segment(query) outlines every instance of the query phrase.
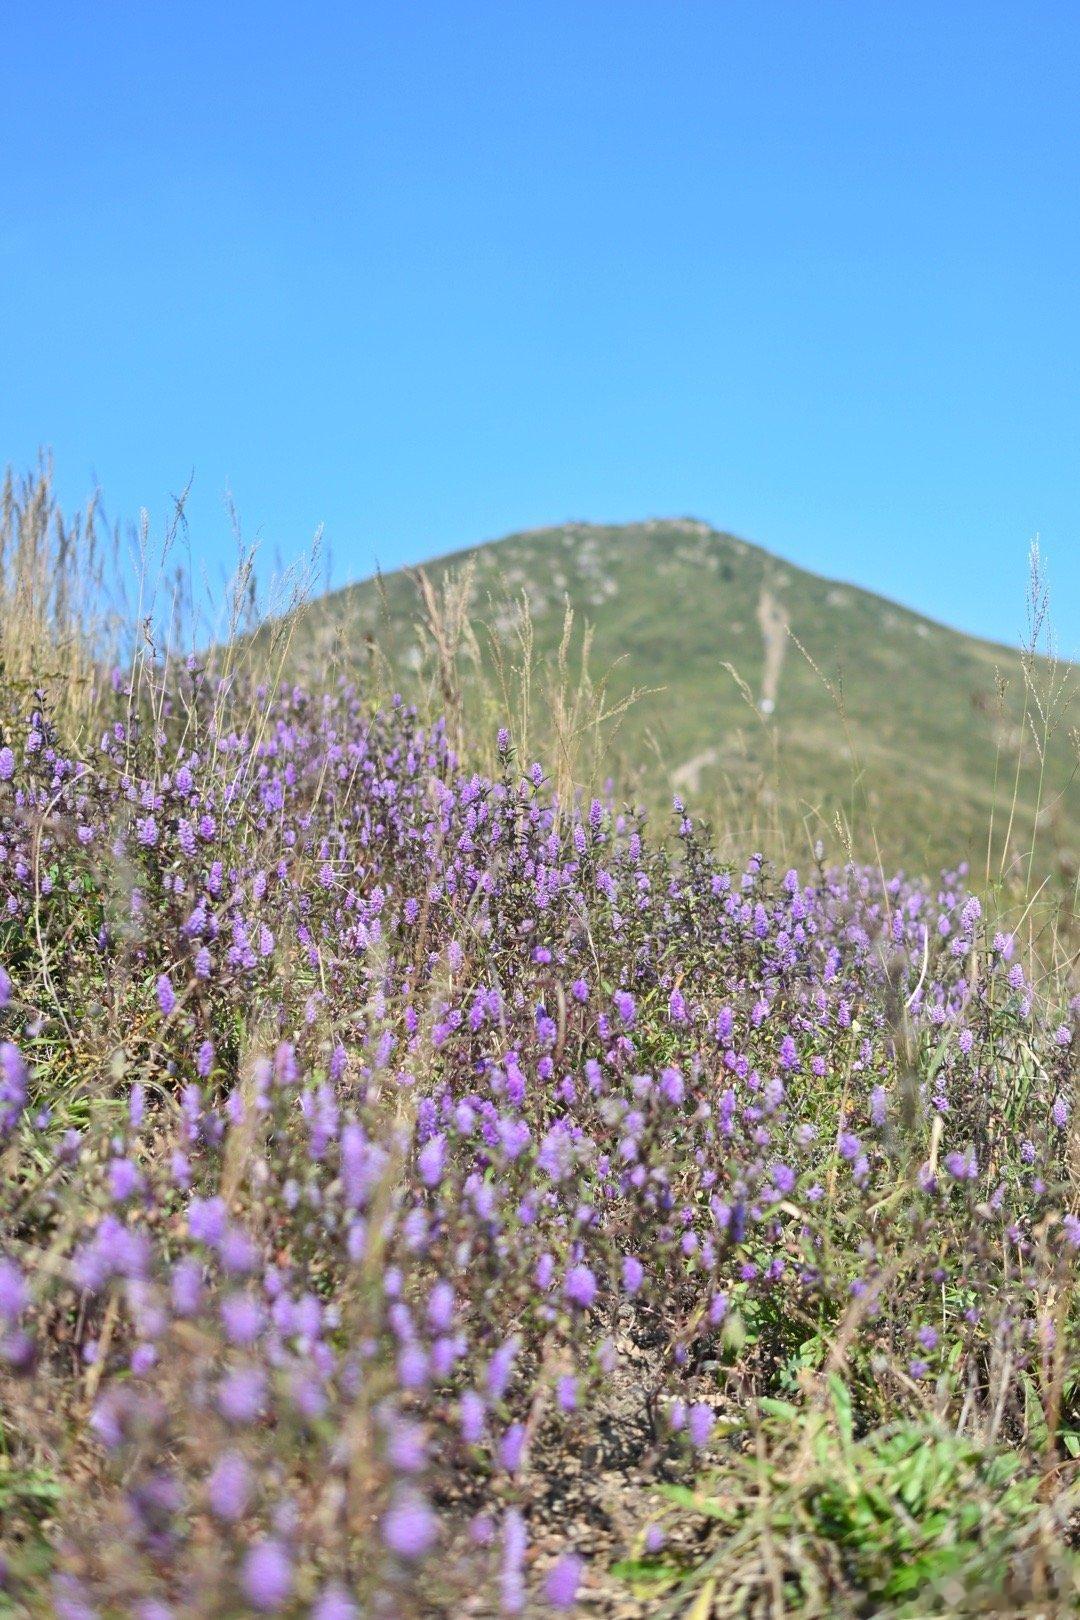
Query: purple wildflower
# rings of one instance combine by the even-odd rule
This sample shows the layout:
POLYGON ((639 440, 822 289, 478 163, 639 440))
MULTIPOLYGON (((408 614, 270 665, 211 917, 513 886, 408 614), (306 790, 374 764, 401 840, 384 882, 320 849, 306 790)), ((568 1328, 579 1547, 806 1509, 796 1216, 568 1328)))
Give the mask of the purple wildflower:
POLYGON ((382 1522, 383 1540, 388 1549, 402 1559, 413 1561, 422 1557, 433 1547, 437 1533, 437 1525, 434 1515, 424 1497, 412 1487, 402 1487, 396 1493, 382 1522))
POLYGON ((293 1576, 291 1562, 282 1543, 271 1538, 254 1543, 244 1558, 241 1570, 241 1583, 245 1596, 254 1608, 262 1613, 275 1613, 283 1607, 292 1590, 293 1576))
POLYGON ((240 1452, 229 1450, 220 1456, 207 1482, 208 1499, 215 1515, 224 1521, 236 1521, 244 1516, 251 1498, 251 1476, 246 1462, 240 1452))
POLYGON ((585 1310, 591 1307, 597 1295, 598 1287, 595 1275, 587 1265, 580 1264, 573 1267, 567 1272, 564 1282, 564 1293, 569 1302, 581 1309, 585 1310))
POLYGON ((547 1575, 544 1584, 544 1595, 553 1608, 561 1610, 571 1609, 575 1605, 584 1568, 583 1560, 575 1554, 569 1553, 561 1555, 547 1575))

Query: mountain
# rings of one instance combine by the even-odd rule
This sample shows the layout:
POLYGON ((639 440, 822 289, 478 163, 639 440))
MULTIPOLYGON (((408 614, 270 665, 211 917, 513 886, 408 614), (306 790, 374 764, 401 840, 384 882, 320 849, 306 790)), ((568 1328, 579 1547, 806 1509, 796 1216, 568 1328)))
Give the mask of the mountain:
MULTIPOLYGON (((1080 842, 1080 793, 1075 780, 1075 668, 1030 658, 1026 682, 1019 652, 962 634, 859 588, 815 576, 695 519, 612 525, 574 524, 522 533, 432 561, 424 571, 437 598, 464 570, 471 571, 470 611, 490 688, 498 665, 520 658, 520 601, 527 598, 537 667, 550 672, 556 662, 568 602, 577 628, 593 626, 590 666, 595 679, 610 669, 605 691, 609 704, 647 687, 618 721, 606 766, 622 795, 669 810, 673 791, 737 840, 769 837, 798 859, 819 836, 835 856, 849 836, 858 851, 925 870, 964 858, 983 871, 993 812, 993 871, 999 869, 1007 832, 1010 859, 1025 866, 1039 804, 1038 863, 1069 869, 1080 842), (1044 750, 1042 709, 1051 711, 1051 736, 1044 750), (1019 759, 1019 793, 1008 832, 1019 759)), ((376 643, 407 690, 422 662, 424 606, 417 576, 403 570, 334 591, 311 605, 296 631, 299 656, 355 660, 376 643)), ((534 681, 533 713, 541 733, 552 702, 541 673, 534 681)))

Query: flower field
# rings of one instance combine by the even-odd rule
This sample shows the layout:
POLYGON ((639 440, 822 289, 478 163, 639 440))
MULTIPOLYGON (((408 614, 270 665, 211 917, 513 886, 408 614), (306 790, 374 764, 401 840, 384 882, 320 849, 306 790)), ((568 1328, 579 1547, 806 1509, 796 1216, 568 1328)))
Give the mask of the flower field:
POLYGON ((670 829, 649 827, 615 798, 565 797, 503 730, 487 776, 403 700, 376 709, 353 687, 260 689, 189 663, 112 681, 93 743, 70 749, 47 705, 27 689, 6 690, 0 768, 0 1064, 0 1612, 83 1617, 526 1615, 1072 1613, 1080 1583, 1073 1543, 1080 1430, 1075 998, 1066 963, 1033 949, 1029 913, 992 918, 959 871, 928 884, 853 866, 782 870, 751 851, 732 867, 678 802, 670 829))

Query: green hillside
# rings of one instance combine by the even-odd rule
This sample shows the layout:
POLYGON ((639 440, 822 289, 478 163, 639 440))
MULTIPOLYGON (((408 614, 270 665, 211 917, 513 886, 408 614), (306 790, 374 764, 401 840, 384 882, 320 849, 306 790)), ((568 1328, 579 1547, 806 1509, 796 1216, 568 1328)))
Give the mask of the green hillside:
MULTIPOLYGON (((878 840, 885 859, 921 868, 966 857, 982 872, 992 810, 995 818, 994 870, 1001 862, 1018 760, 1022 768, 1009 857, 1026 865, 1037 801, 1042 807, 1036 844, 1038 868, 1070 871, 1079 847, 1080 791, 1076 784, 1074 667, 1055 670, 1043 659, 1030 660, 1027 682, 1018 652, 963 635, 863 590, 817 577, 696 520, 670 520, 610 527, 580 524, 523 533, 430 563, 426 571, 437 592, 471 565, 470 614, 489 684, 496 664, 520 660, 521 593, 527 597, 537 666, 533 710, 542 727, 548 702, 544 668, 551 670, 563 632, 566 601, 575 611, 575 635, 587 623, 595 628, 589 665, 595 679, 610 670, 606 691, 609 702, 646 687, 617 725, 606 765, 623 795, 662 806, 677 790, 692 808, 742 837, 759 830, 806 850, 808 834, 838 853, 837 812, 864 853, 878 840), (1053 709, 1044 769, 1036 736, 1044 732, 1039 707, 1053 709)), ((336 591, 312 605, 297 631, 300 655, 353 660, 377 642, 404 689, 421 677, 424 609, 416 577, 402 571, 336 591)), ((468 687, 470 660, 458 659, 468 687)))

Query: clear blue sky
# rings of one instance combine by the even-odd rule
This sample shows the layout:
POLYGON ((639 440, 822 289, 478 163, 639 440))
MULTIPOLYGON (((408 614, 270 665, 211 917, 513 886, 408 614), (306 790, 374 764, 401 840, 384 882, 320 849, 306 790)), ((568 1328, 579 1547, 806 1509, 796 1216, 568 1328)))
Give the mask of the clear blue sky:
POLYGON ((64 500, 79 500, 97 478, 115 517, 149 509, 157 524, 193 470, 192 545, 215 577, 231 550, 225 490, 269 554, 294 555, 323 522, 337 583, 510 530, 563 520, 697 514, 821 572, 853 579, 967 629, 1006 640, 1021 634, 1027 541, 1041 532, 1063 652, 1080 652, 1080 4, 757 0, 516 0, 323 4, 7 0, 1 32, 0 459, 22 465, 51 445, 64 500))

